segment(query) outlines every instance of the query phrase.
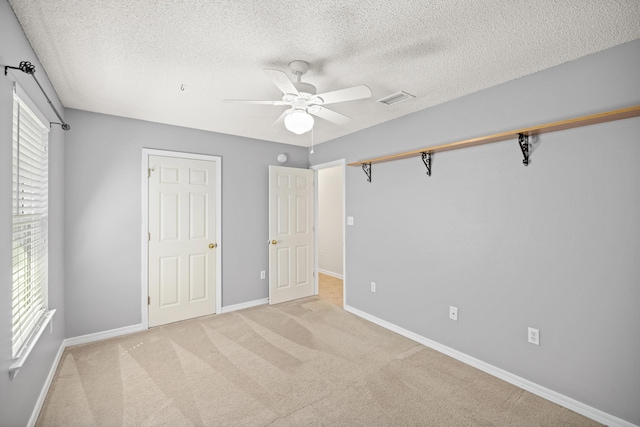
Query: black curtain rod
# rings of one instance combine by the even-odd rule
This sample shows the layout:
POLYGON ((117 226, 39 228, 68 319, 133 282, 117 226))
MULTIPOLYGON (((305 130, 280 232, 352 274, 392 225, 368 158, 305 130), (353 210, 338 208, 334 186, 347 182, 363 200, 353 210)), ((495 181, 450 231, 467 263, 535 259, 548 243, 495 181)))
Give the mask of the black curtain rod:
POLYGON ((4 71, 5 77, 7 74, 7 69, 15 69, 31 75, 40 89, 53 110, 60 121, 60 123, 56 122, 50 122, 50 126, 54 124, 60 125, 63 130, 67 131, 70 129, 70 125, 66 123, 57 110, 50 99, 47 95, 37 79, 36 80, 35 73, 36 70, 34 65, 27 61, 22 61, 19 66, 20 67, 5 66, 4 71))

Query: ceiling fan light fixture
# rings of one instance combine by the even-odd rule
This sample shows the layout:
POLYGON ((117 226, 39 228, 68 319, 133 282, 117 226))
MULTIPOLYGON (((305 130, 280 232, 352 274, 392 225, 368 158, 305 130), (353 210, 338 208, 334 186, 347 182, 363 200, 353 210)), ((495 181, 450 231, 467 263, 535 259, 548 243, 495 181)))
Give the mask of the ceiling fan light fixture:
POLYGON ((290 131, 299 135, 307 132, 313 128, 314 122, 314 118, 304 110, 300 109, 295 109, 284 118, 284 122, 286 129, 290 131))

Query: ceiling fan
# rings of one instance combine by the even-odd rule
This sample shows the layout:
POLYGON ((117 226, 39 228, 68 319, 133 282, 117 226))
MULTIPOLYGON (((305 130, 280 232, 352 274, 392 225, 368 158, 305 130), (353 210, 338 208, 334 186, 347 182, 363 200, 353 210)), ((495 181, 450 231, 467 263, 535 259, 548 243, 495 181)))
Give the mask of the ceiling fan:
POLYGON ((327 109, 324 105, 367 98, 371 96, 371 90, 364 85, 317 94, 315 86, 301 81, 301 76, 308 71, 309 65, 306 61, 296 60, 288 64, 292 73, 297 76, 297 81, 292 82, 283 71, 268 69, 263 70, 272 80, 283 94, 282 99, 276 101, 242 100, 226 99, 225 102, 282 106, 288 106, 292 108, 286 109, 272 125, 277 125, 284 121, 285 128, 296 134, 302 134, 312 129, 314 122, 313 115, 339 125, 347 124, 351 119, 343 114, 327 109))

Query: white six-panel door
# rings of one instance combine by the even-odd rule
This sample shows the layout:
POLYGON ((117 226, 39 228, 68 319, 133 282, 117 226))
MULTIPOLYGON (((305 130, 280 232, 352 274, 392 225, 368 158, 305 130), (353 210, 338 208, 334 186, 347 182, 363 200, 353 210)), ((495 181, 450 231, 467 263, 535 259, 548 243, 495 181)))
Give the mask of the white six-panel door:
POLYGON ((269 303, 273 304, 314 295, 313 266, 314 261, 313 226, 314 222, 313 217, 314 213, 313 170, 273 166, 269 166, 269 173, 269 303))
POLYGON ((214 161, 158 156, 149 156, 149 185, 148 189, 149 235, 148 287, 149 301, 148 319, 150 327, 215 313, 216 282, 216 253, 217 248, 216 229, 216 165, 214 161))

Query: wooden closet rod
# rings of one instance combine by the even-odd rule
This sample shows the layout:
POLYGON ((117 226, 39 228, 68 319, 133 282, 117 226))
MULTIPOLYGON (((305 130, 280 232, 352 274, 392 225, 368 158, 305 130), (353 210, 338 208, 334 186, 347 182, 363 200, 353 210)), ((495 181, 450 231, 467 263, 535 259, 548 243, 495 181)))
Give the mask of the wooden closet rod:
MULTIPOLYGON (((429 160, 428 171, 430 175, 430 155, 434 153, 470 147, 513 139, 517 140, 523 136, 527 138, 531 136, 585 126, 640 116, 640 105, 626 108, 545 124, 490 135, 482 137, 469 139, 410 151, 354 162, 347 164, 350 166, 363 166, 370 179, 370 170, 371 164, 379 163, 408 158, 421 156, 427 165, 426 156, 429 160)), ((525 157, 525 166, 528 162, 528 153, 525 157)))

